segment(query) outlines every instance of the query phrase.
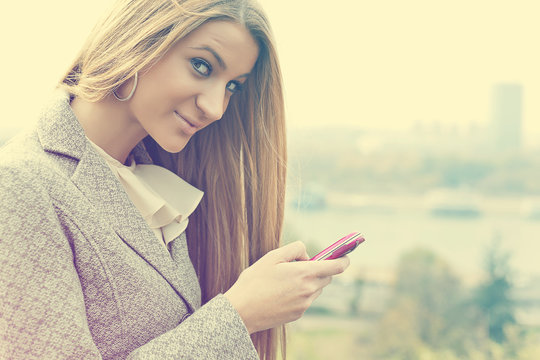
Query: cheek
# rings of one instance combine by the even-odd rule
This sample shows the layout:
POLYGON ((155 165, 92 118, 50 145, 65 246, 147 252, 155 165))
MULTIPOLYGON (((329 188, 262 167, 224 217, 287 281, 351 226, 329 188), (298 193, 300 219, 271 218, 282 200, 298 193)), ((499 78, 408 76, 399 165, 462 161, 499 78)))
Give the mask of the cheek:
POLYGON ((163 81, 154 81, 142 84, 140 94, 138 98, 137 110, 147 116, 152 116, 161 115, 173 111, 178 105, 180 101, 186 97, 186 89, 183 85, 170 79, 163 79, 163 81))
POLYGON ((180 105, 184 104, 194 97, 198 90, 197 86, 199 85, 190 74, 178 72, 176 74, 172 74, 161 82, 156 90, 156 94, 160 93, 160 100, 155 99, 157 101, 166 102, 167 105, 175 108, 180 105))
POLYGON ((175 96, 175 94, 181 94, 184 87, 192 82, 192 77, 188 70, 190 70, 180 66, 170 59, 167 61, 158 64, 149 70, 141 80, 144 81, 140 84, 145 87, 145 92, 149 98, 153 98, 154 102, 158 98, 162 98, 165 96, 175 96))

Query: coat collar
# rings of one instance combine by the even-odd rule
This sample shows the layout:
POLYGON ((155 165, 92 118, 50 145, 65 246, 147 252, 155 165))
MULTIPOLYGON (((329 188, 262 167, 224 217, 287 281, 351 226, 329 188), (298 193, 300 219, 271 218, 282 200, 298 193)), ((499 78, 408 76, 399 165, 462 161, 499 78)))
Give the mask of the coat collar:
MULTIPOLYGON (((163 245, 158 243, 157 239, 127 195, 122 186, 103 159, 87 140, 83 129, 72 110, 69 103, 69 94, 59 91, 54 97, 52 102, 43 113, 38 122, 38 136, 44 150, 77 160, 78 164, 71 178, 75 185, 109 222, 111 226, 123 241, 165 278, 178 294, 184 298, 193 312, 200 301, 192 290, 193 285, 191 281, 196 280, 182 276, 180 269, 192 264, 177 264, 163 245)), ((145 150, 141 143, 135 150, 137 156, 144 161, 151 161, 145 150)), ((190 261, 186 255, 182 261, 190 261)))

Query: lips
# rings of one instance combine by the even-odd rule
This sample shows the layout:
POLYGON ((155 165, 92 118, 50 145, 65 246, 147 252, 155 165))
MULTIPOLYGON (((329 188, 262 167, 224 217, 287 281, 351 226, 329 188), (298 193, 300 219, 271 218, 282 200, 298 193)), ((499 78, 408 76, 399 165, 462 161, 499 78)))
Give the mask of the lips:
POLYGON ((184 117, 182 117, 179 113, 175 111, 176 112, 174 112, 177 117, 184 121, 188 124, 193 127, 197 128, 200 127, 196 125, 192 122, 188 120, 184 117))
POLYGON ((186 119, 180 115, 175 111, 174 110, 175 117, 180 120, 180 126, 183 132, 189 135, 193 135, 196 131, 200 129, 202 127, 186 119))

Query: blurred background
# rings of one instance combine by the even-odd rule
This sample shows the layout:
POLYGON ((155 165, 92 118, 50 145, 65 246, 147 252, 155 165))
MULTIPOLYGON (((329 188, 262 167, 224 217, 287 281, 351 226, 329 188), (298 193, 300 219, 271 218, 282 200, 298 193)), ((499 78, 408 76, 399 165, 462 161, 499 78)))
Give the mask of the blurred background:
MULTIPOLYGON (((280 53, 285 87, 289 134, 289 175, 284 240, 304 240, 311 255, 351 231, 362 231, 367 240, 350 257, 352 266, 329 285, 302 319, 289 326, 289 359, 540 359, 540 78, 538 42, 540 4, 535 0, 508 1, 498 0, 378 0, 336 0, 330 3, 316 0, 261 0, 272 22, 280 53)), ((34 122, 39 109, 76 54, 92 26, 111 0, 56 0, 42 1, 4 3, 0 34, 3 47, 0 71, 0 143, 34 122)))

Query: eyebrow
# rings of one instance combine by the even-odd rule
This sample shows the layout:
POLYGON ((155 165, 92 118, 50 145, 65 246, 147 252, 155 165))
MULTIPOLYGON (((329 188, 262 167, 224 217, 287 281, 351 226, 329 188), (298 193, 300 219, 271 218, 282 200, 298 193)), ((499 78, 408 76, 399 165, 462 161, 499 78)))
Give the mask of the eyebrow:
MULTIPOLYGON (((190 47, 193 49, 200 50, 204 50, 210 52, 215 58, 219 65, 219 66, 224 70, 228 69, 225 63, 221 57, 215 50, 208 46, 203 46, 201 47, 190 47)), ((246 77, 246 79, 249 75, 249 73, 245 73, 237 77, 246 77)))
POLYGON ((204 50, 210 52, 215 58, 218 63, 222 69, 226 70, 227 68, 226 64, 225 63, 221 57, 215 50, 208 46, 204 46, 200 47, 192 47, 192 49, 200 50, 204 50))

